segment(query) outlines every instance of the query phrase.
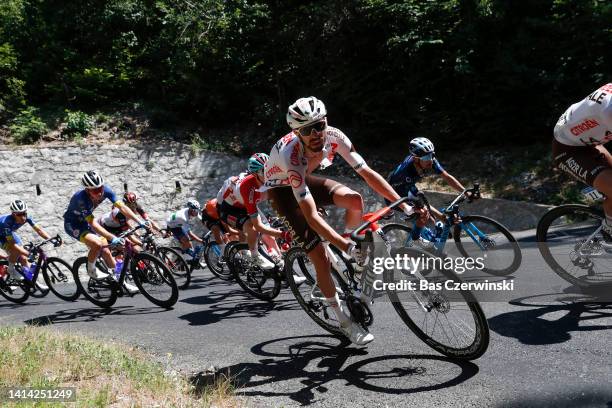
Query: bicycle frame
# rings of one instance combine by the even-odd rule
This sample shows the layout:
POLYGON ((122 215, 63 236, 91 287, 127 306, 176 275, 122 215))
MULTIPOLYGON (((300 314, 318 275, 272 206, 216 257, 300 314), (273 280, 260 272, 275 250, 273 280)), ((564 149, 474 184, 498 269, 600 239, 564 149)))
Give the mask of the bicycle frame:
POLYGON ((26 245, 25 248, 29 248, 29 254, 35 254, 39 257, 36 260, 36 268, 30 280, 23 271, 22 267, 16 269, 18 273, 22 275, 30 287, 35 291, 37 290, 36 286, 36 282, 39 275, 42 269, 48 258, 42 247, 46 244, 54 240, 59 240, 61 243, 61 237, 58 236, 50 238, 36 245, 31 242, 26 245))

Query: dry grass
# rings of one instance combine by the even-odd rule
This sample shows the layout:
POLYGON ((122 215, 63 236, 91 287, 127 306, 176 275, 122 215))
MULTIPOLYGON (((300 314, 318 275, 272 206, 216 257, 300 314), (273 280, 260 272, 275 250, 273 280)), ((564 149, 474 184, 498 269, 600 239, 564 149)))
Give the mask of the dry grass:
MULTIPOLYGON (((242 402, 233 395, 233 386, 229 379, 222 377, 211 386, 198 393, 185 377, 174 372, 166 372, 161 364, 152 361, 152 357, 139 350, 115 343, 107 344, 78 335, 57 333, 47 328, 31 327, 2 327, 0 331, 0 340, 3 346, 0 356, 0 387, 14 387, 18 386, 39 388, 62 387, 76 387, 77 402, 73 406, 94 407, 229 407, 243 406, 242 402)), ((21 404, 17 406, 35 406, 31 404, 21 404)))

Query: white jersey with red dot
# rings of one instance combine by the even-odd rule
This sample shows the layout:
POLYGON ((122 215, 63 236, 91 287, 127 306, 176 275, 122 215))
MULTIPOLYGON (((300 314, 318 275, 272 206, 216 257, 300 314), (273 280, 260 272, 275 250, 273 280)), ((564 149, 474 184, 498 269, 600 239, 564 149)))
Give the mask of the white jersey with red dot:
POLYGON ((336 128, 328 126, 325 130, 325 139, 322 151, 317 153, 306 152, 298 136, 291 132, 278 141, 272 149, 269 160, 266 162, 264 171, 265 183, 259 191, 282 186, 291 186, 297 201, 303 200, 310 194, 305 182, 305 176, 317 169, 323 169, 331 165, 337 152, 355 171, 360 171, 368 166, 364 160, 354 149, 350 140, 343 132, 336 128))
POLYGON ((601 87, 581 101, 570 106, 559 119, 554 130, 554 136, 557 141, 565 145, 574 146, 592 146, 602 144, 612 139, 612 82, 601 87))
POLYGON ((240 192, 239 188, 241 181, 247 177, 250 173, 243 172, 237 176, 233 176, 226 179, 223 184, 217 195, 217 201, 220 205, 224 200, 230 205, 235 207, 244 208, 245 204, 240 192))

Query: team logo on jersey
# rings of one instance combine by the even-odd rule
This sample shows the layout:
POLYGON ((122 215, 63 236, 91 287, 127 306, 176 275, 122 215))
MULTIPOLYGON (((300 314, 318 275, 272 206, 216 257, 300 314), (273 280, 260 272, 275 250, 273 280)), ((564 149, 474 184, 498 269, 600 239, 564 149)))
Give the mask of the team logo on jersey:
POLYGON ((289 184, 295 189, 299 188, 303 183, 303 179, 301 175, 296 171, 292 170, 287 171, 288 176, 289 184))
POLYGON ((282 171, 282 169, 276 165, 275 165, 265 173, 265 177, 268 178, 275 174, 283 172, 282 171))
POLYGON ((578 136, 584 132, 585 132, 598 126, 599 126, 599 124, 596 120, 592 119, 586 119, 586 120, 579 124, 571 128, 570 131, 573 135, 578 136))
POLYGON ((293 166, 298 166, 300 165, 299 154, 300 145, 296 143, 293 147, 292 150, 290 157, 290 161, 293 166))

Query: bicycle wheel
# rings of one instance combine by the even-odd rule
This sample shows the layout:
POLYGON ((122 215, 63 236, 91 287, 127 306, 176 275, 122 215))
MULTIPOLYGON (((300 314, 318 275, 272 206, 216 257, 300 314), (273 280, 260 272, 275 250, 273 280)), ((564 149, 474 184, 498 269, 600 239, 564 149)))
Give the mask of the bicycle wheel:
MULTIPOLYGON (((384 275, 384 283, 407 281, 414 281, 416 290, 389 290, 388 285, 386 291, 397 313, 407 326, 414 332, 416 336, 432 348, 446 356, 458 359, 472 360, 482 356, 487 349, 489 341, 489 330, 486 318, 479 304, 469 291, 451 290, 444 284, 448 279, 461 284, 460 279, 450 271, 434 269, 429 270, 426 278, 418 271, 403 271, 385 270, 384 275), (425 281, 427 286, 422 286, 425 281)), ((429 258, 435 256, 412 248, 404 248, 399 250, 402 255, 417 259, 424 257, 429 258)))
MULTIPOLYGON (((263 270, 258 266, 251 264, 248 244, 244 243, 239 243, 231 247, 228 256, 228 264, 234 278, 241 287, 247 292, 257 298, 263 300, 270 301, 280 294, 281 282, 280 271, 275 268, 268 270, 263 270)), ((267 255, 262 253, 263 257, 267 255)))
POLYGON ((182 256, 181 252, 169 247, 159 247, 156 254, 166 265, 171 272, 179 289, 184 289, 188 288, 191 280, 191 269, 182 256))
POLYGON ((518 269, 522 261, 522 255, 520 247, 514 237, 508 229, 496 221, 487 217, 476 215, 467 215, 462 217, 462 224, 454 226, 453 237, 457 248, 464 258, 483 259, 484 267, 481 271, 496 276, 505 276, 513 273, 518 269))
MULTIPOLYGON (((299 304, 312 320, 328 332, 336 336, 345 337, 341 329, 335 313, 327 303, 320 291, 316 286, 316 272, 305 251, 299 247, 292 247, 285 255, 285 275, 290 288, 299 304), (293 278, 297 276, 303 276, 307 280, 298 286, 293 278)), ((339 294, 339 298, 344 294, 339 283, 341 279, 337 272, 332 268, 331 274, 339 294)))
POLYGON ((27 287, 25 283, 14 279, 7 275, 6 281, 0 277, 0 295, 1 295, 8 300, 14 303, 20 304, 25 302, 30 296, 30 291, 27 287))
POLYGON ((44 279, 50 290, 59 298, 66 301, 74 301, 78 298, 80 293, 78 286, 74 280, 71 266, 65 261, 56 257, 48 257, 42 271, 44 279))
POLYGON ((150 301, 156 305, 166 308, 170 308, 177 302, 179 290, 172 274, 163 261, 157 257, 147 253, 140 253, 135 255, 130 262, 130 270, 134 282, 144 296, 150 301))
POLYGON ((238 244, 238 242, 231 242, 226 245, 225 254, 222 254, 216 242, 212 241, 205 247, 203 255, 205 264, 214 275, 223 280, 229 280, 233 279, 233 275, 226 260, 228 259, 226 255, 228 254, 232 246, 238 244))
POLYGON ((560 206, 552 209, 544 215, 538 223, 536 235, 540 252, 546 262, 557 275, 572 284, 582 287, 612 286, 612 254, 603 249, 601 245, 602 238, 600 233, 593 235, 597 229, 601 227, 604 214, 602 210, 584 205, 574 204, 560 206))
POLYGON ((93 304, 102 308, 109 308, 113 306, 117 299, 118 295, 117 291, 118 285, 114 278, 104 263, 99 258, 96 262, 96 268, 100 271, 109 275, 107 278, 99 280, 91 279, 87 272, 87 257, 81 257, 74 262, 72 270, 74 280, 80 293, 93 304))

